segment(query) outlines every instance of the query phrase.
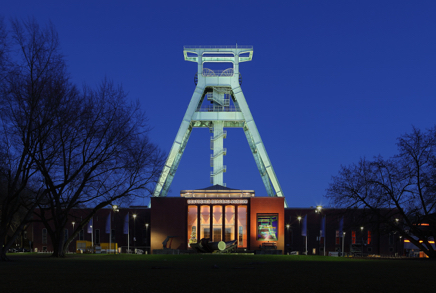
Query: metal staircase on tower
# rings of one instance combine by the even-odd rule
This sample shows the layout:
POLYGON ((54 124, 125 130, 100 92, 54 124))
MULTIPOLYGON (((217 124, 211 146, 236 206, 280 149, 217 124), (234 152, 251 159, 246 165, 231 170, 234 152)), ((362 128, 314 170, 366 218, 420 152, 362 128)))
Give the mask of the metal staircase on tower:
POLYGON ((272 196, 283 197, 283 192, 273 168, 241 88, 241 77, 238 64, 252 60, 253 50, 252 46, 184 46, 184 60, 197 63, 197 73, 194 79, 196 86, 165 164, 154 192, 154 196, 166 196, 176 172, 191 133, 193 128, 209 128, 213 135, 211 139, 211 151, 210 164, 213 169, 210 174, 211 184, 225 186, 223 178, 227 168, 223 163, 227 150, 224 146, 224 140, 227 136, 227 131, 223 128, 243 128, 250 148, 264 184, 268 195, 272 196), (223 70, 214 70, 204 67, 205 63, 230 63, 234 67, 223 70), (208 101, 210 105, 204 106, 203 101, 208 101))

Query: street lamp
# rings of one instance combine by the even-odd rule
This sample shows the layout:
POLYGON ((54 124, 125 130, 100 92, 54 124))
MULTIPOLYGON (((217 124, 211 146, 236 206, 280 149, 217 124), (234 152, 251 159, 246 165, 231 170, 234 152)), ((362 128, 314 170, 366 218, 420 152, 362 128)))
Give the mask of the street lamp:
POLYGON ((322 209, 322 206, 320 205, 319 204, 316 208, 316 213, 321 213, 322 209))
POLYGON ((134 240, 133 238, 134 242, 134 251, 136 254, 136 219, 137 215, 135 214, 133 214, 134 222, 134 240))
POLYGON ((342 239, 342 257, 346 256, 345 255, 344 246, 344 241, 346 232, 343 232, 342 239))
POLYGON ((73 221, 72 223, 73 227, 73 232, 74 230, 75 222, 73 221))
MULTIPOLYGON (((112 251, 112 240, 114 240, 114 254, 116 254, 115 245, 115 239, 112 238, 115 238, 113 234, 112 233, 112 225, 110 228, 110 248, 112 251)), ((115 217, 115 213, 119 212, 119 210, 117 205, 113 205, 112 208, 113 208, 114 216, 114 223, 116 226, 115 217)), ((114 227, 114 232, 116 231, 116 227, 114 227)), ((112 218, 111 221, 112 223, 112 218)))
POLYGON ((299 216, 297 218, 299 222, 300 224, 300 222, 302 218, 303 217, 299 216))
POLYGON ((146 230, 146 245, 149 245, 148 229, 149 223, 147 223, 145 224, 146 230))
POLYGON ((287 233, 286 234, 286 241, 288 242, 286 246, 286 250, 285 253, 287 252, 288 255, 289 253, 290 239, 289 234, 290 224, 286 224, 287 233))

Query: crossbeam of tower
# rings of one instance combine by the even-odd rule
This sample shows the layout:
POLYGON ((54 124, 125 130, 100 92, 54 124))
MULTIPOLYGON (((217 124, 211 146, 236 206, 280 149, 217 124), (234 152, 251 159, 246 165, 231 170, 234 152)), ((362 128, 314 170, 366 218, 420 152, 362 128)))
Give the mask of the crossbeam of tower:
MULTIPOLYGON (((211 138, 211 148, 213 152, 210 159, 213 170, 210 175, 212 184, 225 186, 223 175, 227 169, 223 162, 227 150, 223 144, 227 134, 224 128, 243 128, 247 140, 268 195, 272 196, 283 197, 283 192, 273 168, 258 130, 241 88, 241 80, 238 64, 252 60, 253 50, 252 46, 184 46, 184 60, 197 63, 196 87, 184 116, 155 189, 153 196, 158 197, 167 195, 170 186, 174 177, 193 128, 209 128, 213 134, 211 138), (204 68, 204 62, 233 63, 233 68, 218 71, 204 68), (212 103, 207 107, 201 107, 205 99, 212 103)), ((288 205, 285 199, 285 208, 288 205)))

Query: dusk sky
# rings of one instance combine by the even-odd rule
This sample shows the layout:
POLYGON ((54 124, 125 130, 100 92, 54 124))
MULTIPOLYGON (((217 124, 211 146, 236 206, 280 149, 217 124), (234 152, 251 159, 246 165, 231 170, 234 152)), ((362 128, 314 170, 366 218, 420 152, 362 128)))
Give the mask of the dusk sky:
MULTIPOLYGON (((195 63, 183 61, 183 45, 250 45, 254 48, 253 61, 241 64, 242 88, 289 206, 302 207, 329 204, 323 196, 332 176, 337 174, 340 166, 357 162, 360 157, 391 156, 396 152, 396 137, 412 130, 412 125, 424 129, 434 126, 436 105, 436 1, 178 1, 1 1, 0 13, 8 22, 11 18, 26 19, 33 16, 42 25, 51 21, 57 29, 73 82, 95 86, 106 76, 123 86, 131 99, 140 101, 152 127, 151 139, 168 154, 194 90, 195 63)), ((228 134, 224 142, 227 152, 223 163, 228 167, 223 179, 229 188, 255 190, 257 196, 265 196, 266 192, 242 129, 227 129, 228 134)), ((206 129, 194 129, 171 187, 170 196, 179 196, 180 190, 210 187, 210 132, 206 129)))

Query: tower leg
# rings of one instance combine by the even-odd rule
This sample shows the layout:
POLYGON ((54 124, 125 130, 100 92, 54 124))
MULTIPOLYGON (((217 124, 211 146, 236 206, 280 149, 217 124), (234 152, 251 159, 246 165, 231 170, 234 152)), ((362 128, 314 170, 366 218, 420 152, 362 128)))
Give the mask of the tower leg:
MULTIPOLYGON (((170 186, 166 182, 169 176, 171 177, 170 182, 174 176, 181 158, 184 149, 180 152, 181 148, 186 146, 187 139, 189 138, 190 132, 191 120, 194 113, 195 112, 200 101, 204 90, 200 85, 197 85, 187 109, 174 141, 171 149, 159 179, 156 185, 155 190, 153 196, 166 196, 166 194, 160 194, 165 185, 170 186), (171 171, 173 175, 169 175, 171 171)), ((166 189, 168 192, 168 187, 166 189)))
MULTIPOLYGON (((273 186, 275 191, 275 195, 279 197, 283 197, 282 190, 267 153, 257 128, 250 110, 243 94, 242 90, 239 85, 232 84, 232 88, 235 98, 238 102, 241 111, 245 119, 246 125, 247 130, 251 136, 253 145, 258 156, 262 163, 265 168, 267 175, 273 186)), ((287 207, 286 199, 285 201, 285 207, 287 207)), ((267 191, 268 193, 268 184, 266 186, 267 191)), ((261 169, 258 170, 262 173, 261 169)))
POLYGON ((251 150, 257 166, 263 182, 265 186, 268 196, 273 196, 275 195, 273 190, 267 173, 264 165, 258 154, 252 138, 248 129, 248 128, 244 127, 244 132, 251 150))
POLYGON ((190 126, 187 131, 185 135, 184 139, 177 155, 168 174, 167 178, 164 185, 162 189, 161 196, 167 196, 170 187, 178 167, 185 149, 191 133, 192 131, 192 127, 190 126))

